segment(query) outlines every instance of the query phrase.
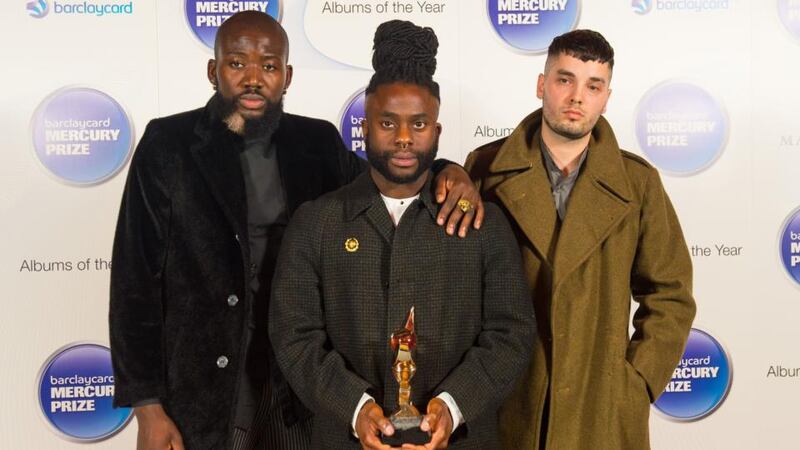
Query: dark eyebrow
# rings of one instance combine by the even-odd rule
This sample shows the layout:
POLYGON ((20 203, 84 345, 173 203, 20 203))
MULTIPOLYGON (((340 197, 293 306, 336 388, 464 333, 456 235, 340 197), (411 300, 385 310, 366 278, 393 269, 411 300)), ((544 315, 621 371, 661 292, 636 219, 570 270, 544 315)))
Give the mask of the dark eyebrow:
MULTIPOLYGON (((224 56, 234 56, 247 57, 247 53, 235 50, 231 50, 231 51, 224 52, 224 56)), ((262 56, 262 60, 271 59, 281 59, 281 55, 270 53, 262 56)))
MULTIPOLYGON (((575 74, 565 69, 558 69, 557 72, 558 74, 575 78, 575 74)), ((606 84, 606 80, 604 78, 598 77, 590 77, 589 80, 591 82, 600 82, 598 83, 606 84)))
POLYGON ((558 69, 557 72, 558 74, 573 77, 574 79, 575 75, 575 74, 565 69, 558 69))
MULTIPOLYGON (((380 117, 386 117, 394 119, 398 119, 400 116, 397 114, 390 111, 383 111, 380 113, 380 117)), ((411 120, 415 120, 424 119, 428 118, 428 114, 423 112, 424 113, 421 113, 415 114, 411 116, 411 120)))

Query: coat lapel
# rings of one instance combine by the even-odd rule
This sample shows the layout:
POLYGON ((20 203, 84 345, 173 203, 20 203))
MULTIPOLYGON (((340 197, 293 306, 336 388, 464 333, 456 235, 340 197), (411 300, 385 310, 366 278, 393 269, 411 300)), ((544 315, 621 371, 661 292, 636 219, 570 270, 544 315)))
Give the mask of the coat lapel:
POLYGON ((587 158, 570 196, 565 219, 562 224, 555 253, 554 270, 554 288, 590 256, 631 210, 632 194, 619 148, 609 124, 601 117, 592 132, 587 158))
POLYGON ((291 114, 283 113, 280 124, 273 138, 277 148, 277 156, 282 185, 285 193, 289 218, 303 202, 315 198, 323 192, 322 181, 323 174, 317 173, 321 165, 320 161, 315 160, 311 147, 312 144, 296 125, 296 121, 291 114))
POLYGON ((378 200, 380 198, 378 190, 371 178, 369 171, 365 171, 354 180, 351 184, 346 187, 347 193, 345 200, 345 214, 346 220, 351 221, 355 219, 359 214, 364 213, 368 221, 378 232, 388 244, 392 244, 395 227, 383 202, 378 200))
POLYGON ((540 132, 538 126, 534 129, 531 125, 541 124, 541 114, 537 111, 526 117, 502 146, 489 169, 494 174, 508 173, 507 178, 497 186, 495 191, 500 201, 513 217, 517 224, 545 261, 555 235, 556 213, 549 180, 540 159, 540 132))
POLYGON ((195 132, 201 139, 191 146, 190 152, 209 188, 214 198, 237 234, 241 236, 247 236, 247 218, 246 197, 243 176, 239 159, 239 154, 243 145, 242 140, 226 129, 223 124, 212 124, 207 113, 204 118, 196 125, 195 132))

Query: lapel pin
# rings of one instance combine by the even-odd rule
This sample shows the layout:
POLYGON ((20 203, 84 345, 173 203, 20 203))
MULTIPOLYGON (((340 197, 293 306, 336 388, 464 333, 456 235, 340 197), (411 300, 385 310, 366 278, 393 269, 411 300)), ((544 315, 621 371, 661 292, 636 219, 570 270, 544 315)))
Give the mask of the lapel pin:
POLYGON ((355 238, 348 238, 345 242, 345 248, 347 252, 355 252, 357 251, 359 247, 359 243, 357 239, 355 238))

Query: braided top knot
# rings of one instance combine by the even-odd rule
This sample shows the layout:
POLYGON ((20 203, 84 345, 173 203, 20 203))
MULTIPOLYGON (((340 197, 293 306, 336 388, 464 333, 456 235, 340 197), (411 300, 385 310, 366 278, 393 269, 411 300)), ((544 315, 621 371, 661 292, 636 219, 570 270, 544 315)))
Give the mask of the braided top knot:
POLYGON ((437 67, 436 56, 439 44, 437 36, 431 28, 418 26, 408 21, 392 20, 378 25, 374 38, 372 65, 375 72, 366 90, 367 94, 374 92, 379 85, 400 82, 415 84, 427 87, 435 97, 439 100, 439 86, 432 80, 437 67))
POLYGON ((374 49, 372 64, 376 72, 397 72, 401 74, 412 74, 426 75, 432 77, 436 69, 436 57, 438 46, 438 40, 432 29, 428 27, 419 27, 408 21, 393 20, 381 24, 377 29, 374 38, 374 49))

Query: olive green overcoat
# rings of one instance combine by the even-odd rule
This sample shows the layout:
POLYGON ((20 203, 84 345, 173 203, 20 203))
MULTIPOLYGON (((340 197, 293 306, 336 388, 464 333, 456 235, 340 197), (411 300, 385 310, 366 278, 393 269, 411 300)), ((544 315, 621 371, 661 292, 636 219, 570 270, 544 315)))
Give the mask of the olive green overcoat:
POLYGON ((538 449, 542 428, 546 426, 546 450, 649 449, 648 425, 650 405, 664 389, 683 351, 695 312, 695 303, 691 293, 692 273, 691 262, 678 220, 656 170, 640 157, 621 150, 607 121, 601 117, 593 130, 586 159, 572 191, 563 223, 559 224, 548 177, 540 154, 541 109, 526 117, 509 137, 487 144, 469 154, 465 165, 485 198, 500 205, 514 226, 531 290, 539 331, 528 370, 500 412, 500 431, 504 449, 538 449), (632 321, 634 333, 630 333, 632 298, 638 306, 632 321))

